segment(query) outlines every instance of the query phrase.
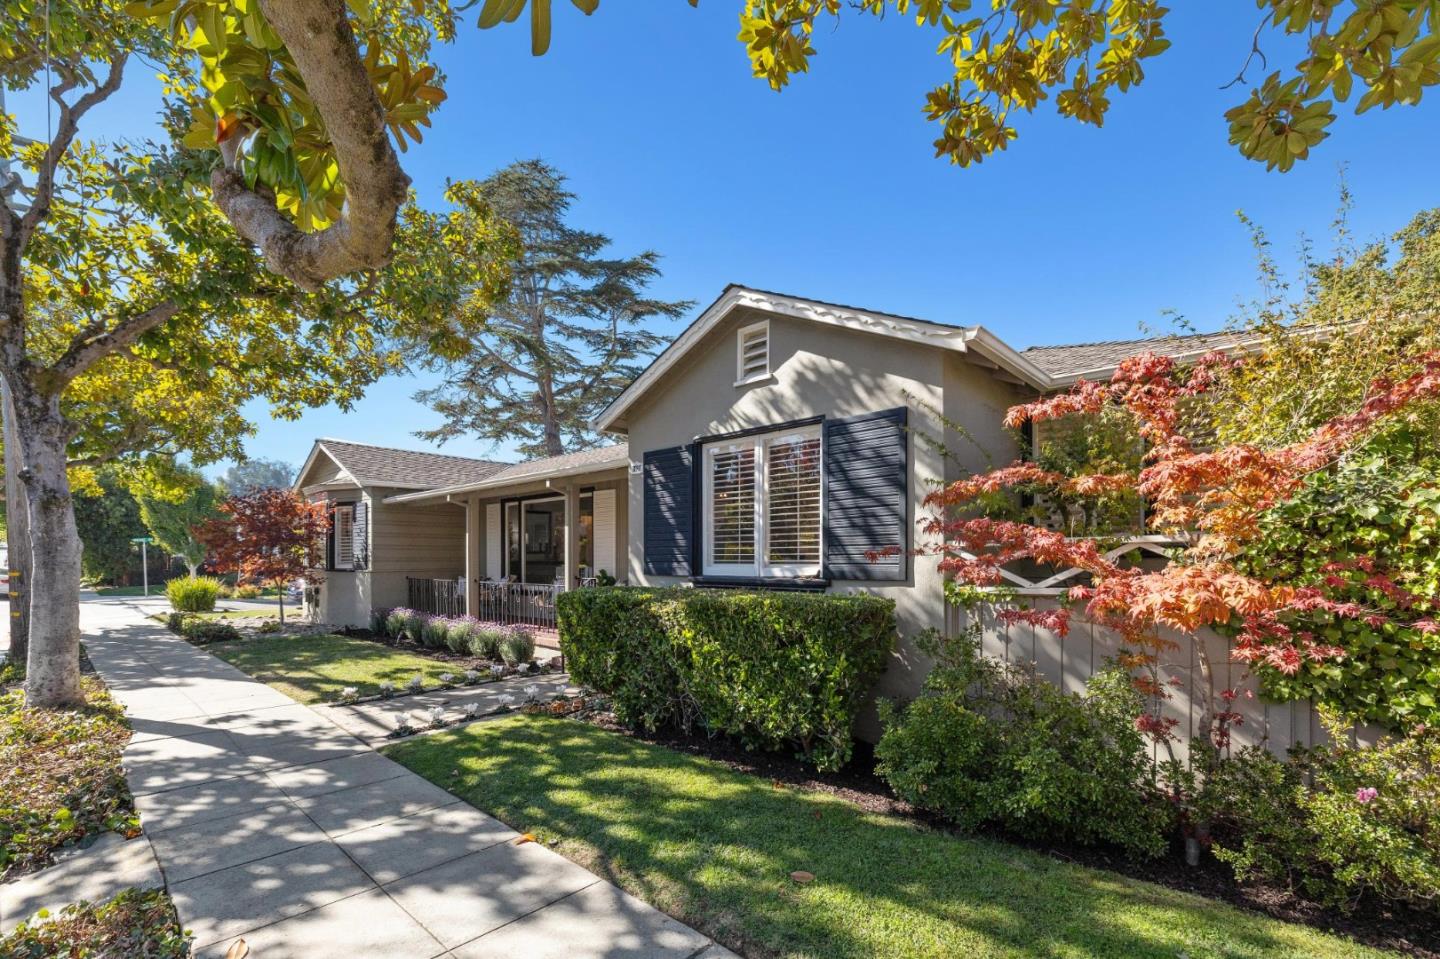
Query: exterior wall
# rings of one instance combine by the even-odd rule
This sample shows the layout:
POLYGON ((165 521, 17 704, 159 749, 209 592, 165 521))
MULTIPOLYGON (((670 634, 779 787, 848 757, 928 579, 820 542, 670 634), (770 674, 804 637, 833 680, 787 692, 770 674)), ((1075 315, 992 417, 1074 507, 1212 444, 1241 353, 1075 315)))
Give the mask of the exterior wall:
MULTIPOLYGON (((998 380, 992 373, 969 362, 961 354, 945 353, 944 358, 944 398, 942 410, 946 420, 964 427, 964 434, 948 426, 943 432, 944 441, 951 454, 946 464, 945 479, 949 482, 1007 464, 1018 458, 1021 452, 1014 432, 1004 427, 1003 419, 1010 406, 1036 398, 1035 391, 998 380)), ((925 428, 935 428, 933 418, 926 418, 925 428)))
POLYGON ((405 491, 389 489, 370 490, 369 549, 369 577, 371 585, 366 596, 365 616, 368 621, 369 608, 403 606, 408 600, 407 577, 461 580, 465 574, 465 513, 463 505, 455 503, 425 504, 386 504, 382 499, 405 491))
MULTIPOLYGON (((928 422, 924 409, 945 410, 946 351, 891 338, 739 309, 734 316, 719 325, 626 413, 632 471, 647 451, 689 443, 698 436, 721 434, 815 416, 844 417, 910 405, 912 425, 928 422), (736 388, 736 330, 759 319, 770 321, 770 352, 773 381, 736 388)), ((917 692, 928 665, 910 640, 921 628, 943 626, 942 580, 934 558, 913 556, 908 580, 890 583, 832 582, 833 591, 867 591, 895 600, 902 641, 876 691, 883 696, 909 696, 917 692)), ((923 515, 921 500, 946 473, 942 455, 912 435, 909 449, 911 522, 923 515)), ((641 585, 668 585, 688 580, 646 575, 643 564, 643 483, 629 483, 629 581, 641 585)), ((971 418, 990 416, 985 405, 959 405, 954 412, 969 428, 982 429, 984 424, 971 418)), ((874 732, 873 717, 862 725, 861 733, 874 732)))
MULTIPOLYGON (((1291 746, 1321 744, 1331 739, 1309 701, 1273 702, 1261 698, 1259 682, 1244 663, 1231 658, 1231 642, 1211 630, 1202 630, 1195 639, 1179 634, 1170 634, 1176 648, 1161 656, 1160 677, 1172 694, 1162 706, 1161 716, 1177 719, 1175 752, 1184 762, 1189 760, 1188 740, 1199 731, 1207 694, 1212 697, 1231 687, 1241 694, 1229 708, 1241 714, 1244 721, 1232 728, 1232 752, 1247 746, 1263 745, 1282 757, 1291 746), (1208 680, 1201 666, 1201 644, 1212 671, 1208 680)), ((1118 635, 1076 617, 1067 636, 1024 624, 999 624, 991 614, 977 613, 982 649, 986 654, 1033 670, 1036 679, 1048 681, 1069 692, 1082 693, 1090 676, 1121 650, 1118 635)), ((1349 731, 1354 741, 1373 745, 1383 732, 1374 726, 1354 726, 1349 731)), ((963 610, 952 610, 946 629, 954 635, 972 622, 963 610)), ((1054 600, 1036 598, 1030 603, 1038 608, 1054 607, 1054 600)), ((1152 750, 1157 761, 1167 759, 1166 751, 1157 745, 1152 750)))
MULTIPOLYGON (((368 599, 371 588, 369 572, 364 570, 321 570, 316 572, 321 579, 318 605, 309 609, 308 613, 314 621, 334 626, 362 626, 368 624, 370 605, 368 599)), ((316 492, 309 497, 312 502, 370 502, 371 498, 367 490, 356 488, 316 492)), ((334 465, 327 459, 321 458, 304 478, 311 482, 324 482, 315 478, 321 471, 322 464, 334 465)))

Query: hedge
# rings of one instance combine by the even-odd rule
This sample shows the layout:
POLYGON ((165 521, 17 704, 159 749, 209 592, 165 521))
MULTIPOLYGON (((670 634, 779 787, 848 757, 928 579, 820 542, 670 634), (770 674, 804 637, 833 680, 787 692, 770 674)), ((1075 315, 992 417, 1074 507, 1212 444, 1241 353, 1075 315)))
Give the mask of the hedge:
POLYGON ((560 641, 572 679, 611 696, 619 720, 651 730, 671 723, 687 730, 697 724, 709 732, 738 736, 751 746, 766 749, 796 746, 804 757, 822 769, 837 768, 850 759, 854 718, 893 650, 896 628, 893 602, 866 594, 822 594, 685 589, 593 588, 563 592, 557 601, 560 641))

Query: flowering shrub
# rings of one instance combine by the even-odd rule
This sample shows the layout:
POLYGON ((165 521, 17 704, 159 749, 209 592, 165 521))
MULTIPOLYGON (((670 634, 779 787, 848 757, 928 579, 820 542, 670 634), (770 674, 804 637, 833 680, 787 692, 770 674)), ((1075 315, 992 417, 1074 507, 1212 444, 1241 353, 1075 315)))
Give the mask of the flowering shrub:
POLYGON ((478 625, 471 633, 469 637, 469 652, 475 657, 493 660, 500 658, 500 642, 507 635, 504 629, 482 626, 478 625))
POLYGON ((392 610, 387 614, 385 622, 385 634, 396 640, 411 638, 408 634, 408 630, 412 623, 412 619, 416 614, 411 610, 404 608, 397 608, 392 610))
POLYGON ((396 694, 396 687, 394 683, 386 681, 378 684, 378 691, 382 699, 390 699, 396 694))
POLYGON ((370 630, 373 635, 383 637, 390 634, 389 625, 389 620, 392 610, 388 608, 378 608, 372 608, 370 615, 370 630))
POLYGON ((522 626, 513 626, 507 628, 498 643, 498 649, 500 656, 507 665, 514 666, 521 664, 527 664, 533 659, 535 647, 534 637, 530 630, 522 626))
POLYGON ((475 702, 466 703, 462 708, 462 711, 466 719, 474 719, 479 715, 480 704, 475 702))
POLYGON ((454 686, 456 681, 455 675, 446 671, 438 676, 438 680, 442 688, 450 688, 454 686))
POLYGON ((1144 712, 1144 702, 1123 670, 1114 666, 1093 674, 1083 696, 1065 693, 1015 667, 981 655, 976 635, 944 639, 932 631, 918 638, 919 648, 937 659, 920 697, 903 709, 882 701, 883 736, 876 749, 877 771, 903 800, 945 816, 968 829, 994 824, 1026 836, 1118 845, 1133 853, 1154 856, 1163 851, 1171 814, 1145 786, 1150 769, 1145 740, 1135 723, 1144 712))
POLYGON ((422 675, 416 673, 408 682, 406 687, 408 692, 413 693, 418 693, 422 691, 424 687, 424 680, 422 675))
POLYGON ((422 645, 428 648, 435 649, 446 648, 449 631, 449 620, 440 617, 423 618, 419 631, 419 640, 422 645))
POLYGON ((439 727, 444 725, 444 708, 438 705, 430 708, 427 713, 431 726, 439 727))
POLYGON ((1198 800, 1212 824, 1216 856, 1231 865, 1239 879, 1257 877, 1296 888, 1328 905, 1348 911, 1366 898, 1440 912, 1440 730, 1417 726, 1406 735, 1372 747, 1350 745, 1346 730, 1331 716, 1332 744, 1298 751, 1286 762, 1259 748, 1249 748, 1210 771, 1198 800))
POLYGON ((453 653, 461 655, 469 654, 471 639, 474 634, 479 628, 479 624, 473 619, 469 617, 456 617, 446 620, 445 646, 453 653))
POLYGON ((357 687, 351 686, 345 686, 341 691, 336 700, 343 704, 353 703, 359 699, 359 691, 357 687))
POLYGON ((466 685, 475 685, 479 683, 481 679, 481 673, 473 669, 469 669, 464 672, 464 681, 466 685))

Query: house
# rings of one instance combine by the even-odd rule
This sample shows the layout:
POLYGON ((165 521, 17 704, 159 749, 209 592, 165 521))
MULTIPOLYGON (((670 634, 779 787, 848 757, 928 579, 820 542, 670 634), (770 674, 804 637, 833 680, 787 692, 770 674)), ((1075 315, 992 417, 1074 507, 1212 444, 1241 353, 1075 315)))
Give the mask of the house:
MULTIPOLYGON (((628 584, 850 591, 866 590, 894 599, 903 639, 878 691, 883 695, 913 696, 929 666, 909 640, 924 627, 955 628, 936 557, 912 554, 926 494, 936 485, 1016 459, 1022 440, 1001 423, 1007 407, 1088 378, 1107 377, 1123 358, 1149 348, 1184 359, 1247 345, 1237 334, 1208 334, 1015 350, 983 326, 957 326, 731 285, 597 417, 596 429, 623 442, 584 452, 511 466, 371 448, 320 440, 296 484, 309 494, 355 505, 353 522, 337 512, 336 535, 354 545, 337 550, 321 591, 318 614, 329 622, 365 622, 370 607, 402 603, 550 626, 556 592, 591 581, 602 569, 628 584), (396 470, 378 466, 392 454, 396 470)), ((1040 672, 1066 688, 1079 688, 1115 644, 1091 635, 1083 652, 1025 626, 1024 637, 1002 628, 986 630, 987 650, 1036 663, 1040 672)), ((1017 583, 1041 602, 1062 592, 1063 579, 1017 583)), ((1124 548, 1159 549, 1141 536, 1124 548)))

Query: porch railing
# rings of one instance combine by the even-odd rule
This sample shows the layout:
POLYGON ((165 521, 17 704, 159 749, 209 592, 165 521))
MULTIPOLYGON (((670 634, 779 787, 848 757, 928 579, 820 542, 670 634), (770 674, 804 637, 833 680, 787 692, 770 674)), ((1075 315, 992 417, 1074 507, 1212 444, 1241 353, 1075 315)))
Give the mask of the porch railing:
POLYGON ((482 582, 478 584, 476 609, 473 614, 479 620, 510 625, 526 625, 548 629, 556 629, 556 598, 564 588, 557 584, 545 584, 490 582, 482 582))
POLYGON ((564 588, 557 584, 540 584, 481 581, 477 586, 477 601, 475 610, 467 610, 463 578, 447 579, 429 579, 407 578, 408 607, 435 615, 458 616, 468 613, 478 620, 508 625, 525 625, 554 630, 557 625, 555 612, 556 598, 564 588))
POLYGON ((407 605, 412 609, 437 615, 450 616, 464 615, 466 611, 464 578, 432 579, 407 577, 407 605))

